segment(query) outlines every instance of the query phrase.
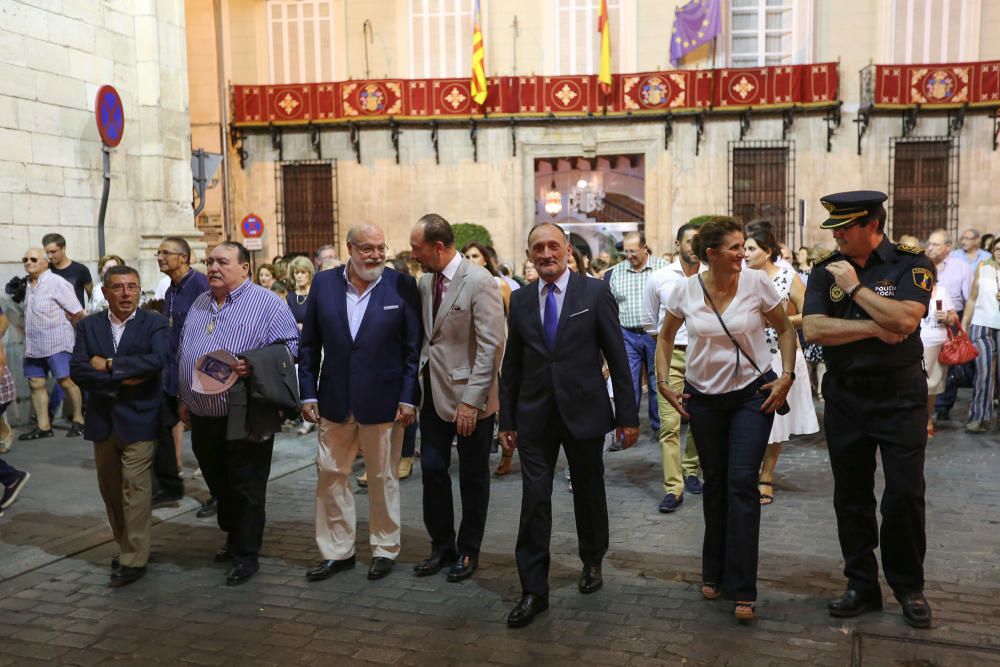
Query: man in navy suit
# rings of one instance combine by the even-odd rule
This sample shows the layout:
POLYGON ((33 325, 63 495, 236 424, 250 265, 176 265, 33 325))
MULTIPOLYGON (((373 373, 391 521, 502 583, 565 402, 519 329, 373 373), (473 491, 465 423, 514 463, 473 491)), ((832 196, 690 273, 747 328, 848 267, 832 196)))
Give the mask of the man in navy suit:
POLYGON ((401 532, 398 470, 404 429, 414 421, 418 395, 417 373, 422 340, 419 291, 413 278, 385 267, 387 249, 382 229, 375 225, 363 223, 349 230, 346 243, 351 257, 345 266, 315 274, 301 333, 299 371, 303 416, 308 422, 319 423, 315 530, 322 561, 305 575, 309 581, 319 581, 355 565, 356 508, 350 482, 351 467, 360 448, 364 456, 368 478, 370 543, 373 557, 367 578, 377 580, 389 574, 399 553, 401 532))
POLYGON ((88 392, 84 437, 93 442, 99 487, 119 551, 118 566, 111 574, 110 586, 125 586, 145 575, 150 548, 152 480, 150 472, 158 434, 161 403, 161 373, 170 361, 166 318, 154 312, 138 309, 141 287, 138 272, 130 266, 112 267, 104 276, 102 290, 109 307, 107 314, 99 312, 78 322, 70 367, 72 380, 88 392))
POLYGON ((602 585, 601 563, 609 544, 608 514, 603 476, 603 441, 605 433, 616 427, 624 448, 630 447, 638 437, 638 412, 615 299, 605 281, 594 280, 568 270, 568 239, 561 228, 549 222, 536 225, 528 235, 528 255, 539 275, 538 282, 511 294, 508 338, 501 372, 500 395, 500 439, 506 452, 519 448, 522 468, 523 492, 516 557, 522 588, 522 599, 507 617, 509 627, 527 626, 537 614, 548 609, 551 520, 551 495, 553 476, 560 445, 564 448, 574 484, 573 498, 582 567, 578 588, 582 594, 596 592, 602 585), (602 371, 602 354, 610 370, 614 391, 614 415, 602 371))

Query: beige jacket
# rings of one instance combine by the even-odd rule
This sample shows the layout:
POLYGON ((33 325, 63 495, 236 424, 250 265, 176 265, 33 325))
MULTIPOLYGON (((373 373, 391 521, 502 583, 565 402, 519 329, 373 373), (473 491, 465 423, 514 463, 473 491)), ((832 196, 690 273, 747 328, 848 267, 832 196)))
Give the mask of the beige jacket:
POLYGON ((445 294, 436 319, 432 319, 434 273, 424 273, 418 283, 421 296, 424 338, 420 361, 421 387, 425 387, 424 379, 429 377, 436 411, 441 420, 454 422, 459 401, 479 409, 480 420, 498 411, 498 377, 506 335, 504 313, 499 288, 493 276, 486 270, 463 258, 445 294))

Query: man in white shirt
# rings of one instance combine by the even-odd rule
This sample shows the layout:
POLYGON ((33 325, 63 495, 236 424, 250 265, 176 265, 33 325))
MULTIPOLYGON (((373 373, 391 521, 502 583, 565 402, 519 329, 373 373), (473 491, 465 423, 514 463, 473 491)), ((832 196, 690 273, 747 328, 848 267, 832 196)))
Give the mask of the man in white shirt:
MULTIPOLYGON (((670 513, 676 510, 683 501, 684 490, 699 495, 702 491, 702 484, 698 476, 700 461, 689 429, 682 459, 680 442, 681 422, 680 414, 657 392, 658 410, 660 419, 659 436, 664 472, 664 496, 657 509, 664 513, 670 513)), ((666 306, 670 294, 682 284, 686 278, 704 270, 691 245, 698 232, 698 226, 689 222, 679 228, 675 241, 676 259, 669 265, 653 272, 646 283, 642 305, 642 324, 648 334, 656 338, 665 318, 666 306)), ((672 391, 682 391, 686 364, 686 348, 688 340, 686 328, 682 325, 676 334, 668 381, 672 391)))

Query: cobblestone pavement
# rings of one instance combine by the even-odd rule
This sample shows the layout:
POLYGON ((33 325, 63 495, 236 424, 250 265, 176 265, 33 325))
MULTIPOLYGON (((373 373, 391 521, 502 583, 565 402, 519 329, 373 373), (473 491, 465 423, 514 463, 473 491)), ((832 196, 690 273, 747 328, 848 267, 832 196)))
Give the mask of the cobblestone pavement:
MULTIPOLYGON (((958 421, 943 424, 929 446, 926 466, 928 531, 927 594, 935 613, 935 629, 921 632, 906 627, 888 588, 886 612, 840 622, 825 614, 825 600, 843 589, 828 459, 821 435, 794 440, 779 461, 775 503, 763 511, 758 618, 750 627, 736 624, 726 603, 702 601, 697 590, 702 522, 700 498, 689 494, 678 513, 662 516, 655 507, 662 494, 659 450, 644 437, 634 449, 606 456, 612 534, 602 592, 584 597, 575 590, 579 567, 570 495, 561 476, 555 486, 551 609, 528 628, 510 631, 503 621, 520 594, 513 557, 521 483, 516 473, 493 483, 490 512, 480 570, 467 582, 450 584, 441 576, 418 579, 409 570, 430 548, 422 525, 419 468, 403 484, 403 548, 396 570, 386 579, 369 583, 365 492, 359 491, 359 567, 319 583, 306 583, 302 573, 317 558, 313 537, 314 437, 281 436, 269 489, 268 518, 261 572, 243 587, 224 587, 224 568, 210 561, 223 540, 213 521, 194 518, 195 500, 157 512, 151 567, 145 579, 123 589, 107 588, 108 564, 115 550, 105 526, 88 443, 60 438, 38 443, 17 443, 7 461, 33 473, 21 497, 0 521, 0 664, 130 665, 189 664, 205 665, 452 664, 701 665, 1000 665, 1000 433, 968 437, 958 421)), ((203 487, 192 481, 188 490, 198 495, 203 487)))

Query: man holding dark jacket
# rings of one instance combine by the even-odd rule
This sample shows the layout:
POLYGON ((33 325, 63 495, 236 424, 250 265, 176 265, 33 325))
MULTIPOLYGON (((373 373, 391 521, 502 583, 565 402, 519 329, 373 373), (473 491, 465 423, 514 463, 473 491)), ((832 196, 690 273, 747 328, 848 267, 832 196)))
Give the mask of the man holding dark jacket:
POLYGON ((150 548, 151 514, 151 466, 158 433, 161 398, 161 373, 170 360, 166 318, 156 313, 138 309, 141 287, 138 273, 129 266, 110 268, 104 277, 102 289, 109 306, 107 316, 98 313, 77 323, 75 344, 70 366, 72 380, 88 392, 84 437, 94 443, 98 482, 115 540, 119 547, 118 567, 111 574, 110 586, 118 587, 134 582, 145 574, 150 548))
POLYGON ((225 367, 208 362, 207 355, 214 354, 236 358, 229 367, 240 381, 257 372, 245 357, 247 353, 274 345, 285 345, 290 353, 285 359, 292 361, 298 352, 298 327, 286 303, 274 293, 249 280, 250 254, 242 244, 227 241, 217 245, 206 261, 210 291, 197 298, 191 306, 182 330, 178 356, 179 416, 192 427, 192 446, 210 491, 218 503, 217 523, 227 535, 225 546, 215 555, 216 562, 233 564, 227 575, 226 584, 232 586, 244 583, 259 570, 258 557, 263 538, 266 490, 273 448, 273 433, 255 435, 247 432, 250 417, 239 433, 230 433, 231 396, 229 391, 220 391, 194 382, 195 371, 225 384, 234 382, 225 367))

